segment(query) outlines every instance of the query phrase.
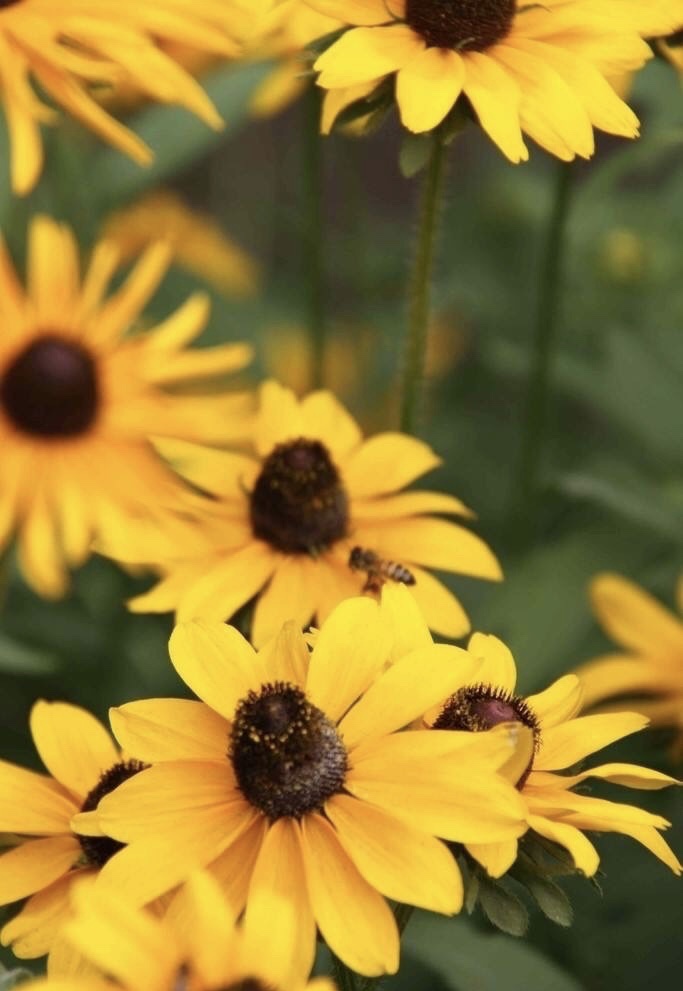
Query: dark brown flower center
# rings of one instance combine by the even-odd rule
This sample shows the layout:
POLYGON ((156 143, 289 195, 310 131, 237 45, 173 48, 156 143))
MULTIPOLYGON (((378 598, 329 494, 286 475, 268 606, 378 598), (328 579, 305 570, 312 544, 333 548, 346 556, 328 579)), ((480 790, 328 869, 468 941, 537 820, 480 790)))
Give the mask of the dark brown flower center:
POLYGON ((294 441, 277 445, 265 461, 250 497, 250 518, 254 535, 266 541, 274 548, 285 553, 319 553, 347 535, 348 525, 348 499, 338 472, 325 446, 318 441, 301 438, 294 441))
MULTIPOLYGON (((535 753, 540 743, 540 727, 538 718, 528 705, 524 698, 489 685, 477 684, 462 688, 447 700, 433 725, 433 729, 442 729, 477 732, 489 730, 503 723, 510 722, 519 722, 533 731, 535 753)), ((532 769, 534 757, 517 783, 518 788, 522 787, 532 769)))
MULTIPOLYGON (((112 792, 121 784, 150 765, 137 760, 119 761, 102 774, 98 783, 87 795, 81 807, 81 812, 87 812, 95 810, 102 798, 112 792)), ((116 853, 126 845, 109 837, 77 835, 87 863, 92 866, 101 867, 116 853)))
POLYGON ((7 7, 12 6, 21 1, 22 0, 0 0, 0 9, 7 7))
POLYGON ((16 428, 28 434, 45 438, 59 438, 76 436, 87 431, 94 421, 97 413, 99 395, 96 366, 92 356, 80 345, 54 334, 47 333, 31 342, 9 365, 0 379, 0 400, 5 412, 16 428))
POLYGON ((287 816, 300 818, 308 813, 321 809, 325 801, 342 789, 347 771, 347 752, 335 726, 322 711, 308 701, 302 690, 288 683, 276 682, 263 685, 259 693, 251 691, 238 705, 231 733, 229 752, 239 786, 248 801, 272 820, 287 816))
POLYGON ((494 45, 507 35, 516 13, 516 0, 406 0, 405 20, 425 41, 429 46, 452 49, 482 51, 494 45))

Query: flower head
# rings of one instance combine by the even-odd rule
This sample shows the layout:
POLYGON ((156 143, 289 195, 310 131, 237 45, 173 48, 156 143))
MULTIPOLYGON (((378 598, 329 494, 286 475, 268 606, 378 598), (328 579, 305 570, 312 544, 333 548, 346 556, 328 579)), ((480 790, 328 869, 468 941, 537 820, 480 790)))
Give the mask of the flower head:
POLYGON ((156 101, 184 106, 215 128, 222 126, 221 118, 203 89, 163 48, 163 43, 181 42, 198 50, 221 55, 233 55, 239 50, 233 39, 239 35, 243 13, 241 0, 157 0, 153 2, 120 4, 117 0, 58 0, 4 0, 0 5, 0 98, 4 105, 11 138, 12 188, 21 195, 31 190, 39 176, 44 162, 39 125, 55 123, 56 112, 38 96, 42 90, 54 103, 137 162, 148 165, 153 155, 145 143, 103 109, 90 90, 122 83, 156 101))
MULTIPOLYGON (((663 607, 646 591, 619 575, 606 573, 597 576, 591 583, 590 594, 594 612, 606 633, 616 641, 621 650, 598 658, 580 667, 576 672, 582 683, 584 709, 622 700, 619 704, 647 716, 652 726, 671 727, 677 730, 674 753, 678 758, 683 757, 683 619, 663 607)), ((683 579, 677 589, 678 612, 683 613, 683 579)))
POLYGON ((119 290, 104 298, 117 264, 117 250, 106 240, 96 245, 88 268, 81 281, 77 246, 70 229, 43 216, 33 219, 29 233, 27 288, 23 288, 0 240, 0 316, 3 332, 0 348, 0 434, 4 463, 0 505, 0 545, 17 535, 21 568, 32 587, 46 597, 59 597, 67 586, 67 567, 80 565, 89 555, 93 537, 102 531, 115 532, 133 515, 145 519, 185 498, 186 488, 151 446, 151 436, 182 437, 217 442, 245 431, 244 396, 215 397, 183 394, 177 389, 245 366, 251 350, 240 343, 189 352, 184 346, 200 332, 208 314, 208 299, 201 293, 190 298, 178 311, 144 334, 126 336, 169 265, 170 249, 162 242, 149 247, 119 290))
POLYGON ((112 725, 120 742, 154 765, 101 801, 97 812, 78 816, 78 829, 104 832, 131 845, 106 867, 97 882, 143 904, 186 878, 197 867, 210 867, 238 911, 246 904, 246 921, 253 929, 279 933, 284 945, 296 947, 296 973, 308 973, 313 959, 316 926, 334 953, 355 970, 370 975, 397 970, 399 939, 393 915, 383 897, 449 914, 462 905, 462 881, 451 853, 435 836, 465 842, 504 840, 524 830, 520 797, 494 770, 513 755, 519 739, 507 729, 491 734, 398 732, 458 681, 456 659, 466 654, 455 647, 435 646, 427 634, 424 647, 403 651, 384 610, 371 598, 356 598, 341 603, 321 627, 311 653, 293 622, 258 654, 233 627, 198 620, 175 628, 170 647, 174 667, 203 701, 153 700, 132 703, 112 711, 112 725))
MULTIPOLYGON (((525 698, 515 694, 516 672, 514 660, 508 648, 497 638, 477 633, 471 637, 467 652, 480 661, 475 680, 465 681, 457 692, 428 715, 428 723, 436 728, 478 731, 496 726, 502 720, 519 722, 532 730, 534 743, 527 755, 520 753, 502 770, 519 790, 526 807, 528 828, 568 850, 579 870, 590 877, 597 869, 600 857, 584 831, 623 833, 641 843, 677 874, 682 866, 659 833, 670 825, 665 819, 633 806, 608 801, 573 790, 591 777, 634 788, 653 790, 677 783, 673 778, 634 764, 610 763, 572 774, 564 773, 600 749, 646 726, 648 720, 634 712, 579 716, 583 697, 579 679, 571 674, 558 679, 545 691, 525 698)), ((514 864, 517 854, 517 839, 495 844, 479 843, 467 844, 468 851, 494 878, 502 875, 514 864)))
POLYGON ((0 832, 14 834, 18 840, 14 846, 0 855, 0 898, 4 905, 29 897, 23 909, 1 929, 0 940, 22 958, 39 957, 51 951, 51 963, 63 950, 59 929, 68 914, 69 892, 76 881, 95 874, 122 849, 122 844, 103 836, 81 836, 71 826, 73 815, 93 809, 105 794, 142 770, 145 764, 122 756, 102 725, 85 710, 69 704, 38 701, 31 710, 30 727, 36 748, 50 776, 39 774, 0 760, 0 832))
POLYGON ((504 154, 515 163, 528 159, 524 133, 557 158, 590 157, 594 150, 594 128, 631 138, 638 134, 638 119, 608 84, 609 77, 642 66, 653 53, 643 39, 680 28, 683 14, 677 0, 547 0, 541 4, 522 0, 328 0, 309 0, 312 6, 353 26, 318 58, 319 85, 330 91, 334 106, 325 119, 329 127, 332 115, 388 78, 395 79, 396 100, 404 127, 416 133, 435 129, 465 98, 479 123, 504 154))
POLYGON ((255 456, 224 454, 176 444, 163 448, 186 477, 215 498, 214 511, 206 510, 196 524, 168 532, 164 541, 144 532, 112 549, 112 556, 160 567, 165 577, 152 591, 132 601, 133 608, 140 612, 177 610, 179 618, 225 619, 257 595, 251 638, 260 647, 290 618, 305 626, 315 616, 320 623, 340 600, 358 594, 370 580, 367 572, 353 570, 349 562, 354 545, 371 551, 378 561, 401 562, 416 580, 411 586, 431 628, 454 638, 468 631, 469 622, 458 600, 425 568, 434 568, 492 580, 500 579, 499 563, 484 542, 464 526, 429 515, 437 512, 470 516, 469 510, 455 497, 435 492, 400 490, 441 462, 425 443, 400 433, 382 433, 364 441, 358 425, 328 391, 314 392, 299 402, 291 391, 269 381, 263 386, 255 433, 255 456))

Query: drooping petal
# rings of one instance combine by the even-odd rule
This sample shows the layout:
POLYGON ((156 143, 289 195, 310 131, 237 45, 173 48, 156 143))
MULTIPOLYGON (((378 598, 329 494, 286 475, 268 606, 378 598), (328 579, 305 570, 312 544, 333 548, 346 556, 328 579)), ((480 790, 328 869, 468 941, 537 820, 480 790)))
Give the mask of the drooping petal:
POLYGON ((26 897, 50 885, 68 872, 78 859, 82 852, 78 841, 69 835, 30 840, 0 855, 0 898, 4 905, 26 897))
POLYGON ((534 761, 534 768, 538 770, 555 770, 572 766, 585 757, 622 738, 644 728, 648 723, 647 719, 636 713, 621 712, 585 716, 554 726, 549 727, 542 733, 539 751, 534 761))

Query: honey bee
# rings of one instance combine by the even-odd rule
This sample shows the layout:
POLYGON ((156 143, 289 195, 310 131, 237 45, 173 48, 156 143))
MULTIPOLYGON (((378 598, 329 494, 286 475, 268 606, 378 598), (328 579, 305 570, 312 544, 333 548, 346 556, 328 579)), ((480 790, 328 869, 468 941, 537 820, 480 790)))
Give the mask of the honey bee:
POLYGON ((363 589, 364 592, 378 593, 386 581, 390 580, 407 585, 413 585, 417 582, 411 571, 401 564, 381 558, 376 552, 356 545, 351 550, 348 561, 348 565, 352 571, 365 571, 367 579, 363 589))

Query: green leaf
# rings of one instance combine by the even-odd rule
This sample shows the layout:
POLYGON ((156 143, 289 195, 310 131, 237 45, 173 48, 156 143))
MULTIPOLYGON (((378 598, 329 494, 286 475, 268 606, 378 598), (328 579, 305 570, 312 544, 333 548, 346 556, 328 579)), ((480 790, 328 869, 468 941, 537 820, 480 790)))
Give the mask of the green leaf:
POLYGON ((518 860, 510 871, 510 875, 522 884, 527 890, 545 916, 560 926, 569 927, 573 921, 573 910, 568 897, 559 885, 549 878, 543 876, 531 869, 522 861, 518 860))
POLYGON ((478 902, 490 922, 500 930, 510 935, 519 937, 524 936, 527 931, 529 923, 529 918, 527 910, 521 900, 504 886, 501 882, 492 880, 482 874, 480 878, 480 884, 478 902))
POLYGON ((467 918, 448 919, 417 912, 408 927, 404 939, 405 951, 431 968, 455 991, 521 991, 582 991, 581 985, 572 977, 530 945, 499 933, 482 933, 467 918))
POLYGON ((247 115, 249 100, 254 90, 272 69, 271 63, 256 63, 225 68, 207 77, 204 86, 226 123, 225 129, 216 133, 199 119, 178 108, 166 106, 153 106, 141 112, 127 122, 133 131, 149 144, 155 155, 153 163, 147 168, 140 166, 113 149, 100 147, 92 157, 90 173, 98 188, 100 197, 111 208, 139 196, 149 188, 174 175, 217 146, 242 123, 247 115))
POLYGON ((58 659, 55 653, 28 645, 15 640, 5 634, 0 633, 0 671, 14 675, 35 676, 50 674, 58 667, 58 659))
POLYGON ((402 174, 405 178, 411 178, 417 175, 427 164, 432 153, 432 149, 435 138, 431 133, 419 134, 406 133, 403 138, 399 153, 399 167, 402 174))

